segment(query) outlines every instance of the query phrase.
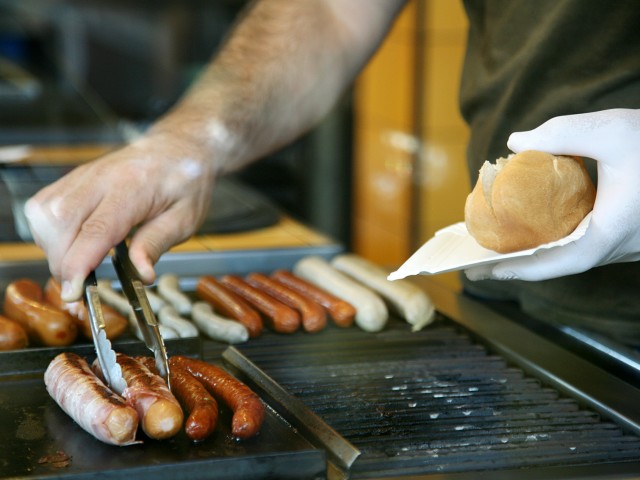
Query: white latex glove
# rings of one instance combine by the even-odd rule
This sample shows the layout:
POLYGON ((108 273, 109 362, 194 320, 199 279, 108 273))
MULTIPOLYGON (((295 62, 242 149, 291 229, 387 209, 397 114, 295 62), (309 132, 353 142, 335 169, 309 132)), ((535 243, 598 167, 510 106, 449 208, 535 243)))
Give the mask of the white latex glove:
POLYGON ((508 260, 491 265, 472 268, 464 271, 470 280, 492 279, 497 280, 519 280, 536 281, 580 273, 604 264, 635 261, 640 260, 640 110, 624 109, 613 109, 591 113, 556 117, 546 122, 534 130, 514 133, 509 137, 508 146, 514 152, 533 149, 555 154, 574 155, 592 158, 597 161, 598 189, 591 222, 585 235, 576 241, 564 246, 541 251, 531 256, 508 260))

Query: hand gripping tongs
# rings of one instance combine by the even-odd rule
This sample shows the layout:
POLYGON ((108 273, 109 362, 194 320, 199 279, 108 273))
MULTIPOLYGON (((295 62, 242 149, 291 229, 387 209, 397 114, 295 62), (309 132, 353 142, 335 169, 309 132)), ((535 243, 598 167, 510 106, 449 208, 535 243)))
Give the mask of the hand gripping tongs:
MULTIPOLYGON (((145 345, 154 353, 155 363, 158 371, 169 386, 169 369, 167 353, 163 340, 160 334, 156 318, 151 308, 143 285, 129 257, 127 244, 123 241, 116 246, 112 261, 121 285, 122 291, 131 306, 145 345)), ((127 385, 123 377, 121 369, 116 360, 116 355, 105 332, 105 324, 100 301, 95 273, 93 270, 85 280, 84 291, 84 299, 89 315, 90 324, 98 361, 107 384, 117 393, 122 394, 127 385)))

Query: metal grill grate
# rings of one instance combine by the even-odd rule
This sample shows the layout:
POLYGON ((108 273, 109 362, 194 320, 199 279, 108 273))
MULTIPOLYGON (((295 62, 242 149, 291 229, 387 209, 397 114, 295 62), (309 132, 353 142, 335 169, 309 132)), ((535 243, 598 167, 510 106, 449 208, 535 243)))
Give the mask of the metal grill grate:
POLYGON ((506 363, 503 358, 491 354, 446 319, 441 319, 434 325, 419 333, 409 333, 404 324, 375 335, 352 329, 327 331, 320 335, 266 336, 243 345, 240 350, 262 370, 321 417, 362 452, 351 469, 352 477, 457 472, 549 466, 566 466, 640 459, 640 439, 566 397, 506 363))

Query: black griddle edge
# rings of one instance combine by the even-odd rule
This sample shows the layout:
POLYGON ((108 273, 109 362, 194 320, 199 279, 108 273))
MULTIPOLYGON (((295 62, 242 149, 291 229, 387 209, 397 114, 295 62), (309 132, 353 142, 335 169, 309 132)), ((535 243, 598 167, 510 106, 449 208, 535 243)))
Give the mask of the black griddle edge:
POLYGON ((246 383, 263 398, 267 400, 267 404, 271 406, 293 427, 300 432, 312 445, 325 451, 327 455, 327 477, 331 479, 348 478, 348 470, 360 454, 359 450, 344 438, 313 412, 301 401, 287 392, 246 357, 234 347, 228 347, 222 354, 223 360, 238 375, 242 375, 242 380, 246 383))

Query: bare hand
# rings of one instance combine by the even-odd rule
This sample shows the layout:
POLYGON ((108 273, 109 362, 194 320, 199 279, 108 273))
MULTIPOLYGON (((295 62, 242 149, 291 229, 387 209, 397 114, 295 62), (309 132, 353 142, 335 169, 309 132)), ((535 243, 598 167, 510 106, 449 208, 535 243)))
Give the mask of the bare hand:
POLYGON ((133 228, 138 227, 130 241, 129 250, 132 261, 145 282, 151 283, 155 276, 153 266, 160 256, 172 246, 186 239, 194 233, 204 218, 209 203, 214 176, 213 164, 195 148, 183 141, 179 141, 166 135, 143 138, 128 146, 75 169, 59 180, 43 189, 25 204, 25 213, 35 241, 45 251, 51 272, 62 284, 62 296, 66 302, 80 299, 84 278, 100 264, 111 248, 127 236, 133 228))

